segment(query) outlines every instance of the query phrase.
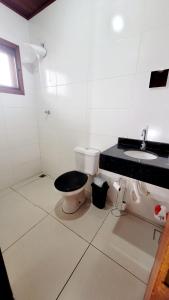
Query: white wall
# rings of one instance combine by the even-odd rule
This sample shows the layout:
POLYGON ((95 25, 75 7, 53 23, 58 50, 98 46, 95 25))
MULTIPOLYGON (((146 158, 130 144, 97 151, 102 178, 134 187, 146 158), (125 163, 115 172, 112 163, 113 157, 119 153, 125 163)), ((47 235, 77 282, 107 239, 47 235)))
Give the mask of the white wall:
MULTIPOLYGON (((70 0, 58 0, 30 21, 30 33, 32 41, 40 43, 44 41, 49 53, 41 65, 38 99, 40 107, 39 111, 40 139, 43 169, 53 177, 74 167, 73 156, 73 148, 77 145, 89 145, 103 150, 117 142, 117 136, 140 138, 142 128, 149 124, 150 131, 147 139, 169 143, 169 85, 165 88, 149 89, 149 79, 151 71, 165 68, 169 68, 169 4, 168 0, 134 0, 113 0, 70 0), (120 33, 113 30, 112 22, 116 16, 120 16, 125 25, 120 33), (46 108, 51 110, 51 114, 47 119, 43 112, 46 108)), ((168 200, 168 191, 150 187, 155 194, 155 198, 168 200)), ((140 212, 140 208, 136 207, 136 211, 140 212)), ((146 209, 141 212, 146 215, 146 209)), ((141 208, 146 207, 143 202, 141 208)))
POLYGON ((87 122, 87 84, 91 33, 91 5, 89 0, 85 1, 72 0, 70 1, 58 0, 30 21, 30 35, 33 42, 39 43, 44 42, 48 50, 47 57, 41 62, 40 83, 40 87, 37 97, 39 101, 40 140, 43 170, 54 177, 63 172, 74 168, 74 157, 73 148, 78 145, 84 146, 88 143, 87 122), (51 109, 51 115, 47 118, 44 113, 45 109, 51 109))
MULTIPOLYGON (((25 90, 25 96, 0 93, 0 189, 11 185, 41 171, 40 162, 40 158, 39 143, 37 123, 35 99, 34 94, 34 82, 32 73, 22 64, 25 90)), ((2 4, 0 4, 0 37, 20 45, 24 42, 29 42, 29 35, 28 22, 24 19, 10 10, 2 4)))

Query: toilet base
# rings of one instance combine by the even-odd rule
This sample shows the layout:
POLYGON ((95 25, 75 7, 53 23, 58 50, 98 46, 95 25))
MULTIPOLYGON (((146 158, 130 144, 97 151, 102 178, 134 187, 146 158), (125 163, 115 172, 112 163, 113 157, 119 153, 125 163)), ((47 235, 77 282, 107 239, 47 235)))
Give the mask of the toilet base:
POLYGON ((68 214, 71 214, 76 212, 81 206, 85 201, 86 199, 85 195, 85 191, 83 188, 83 190, 76 194, 67 196, 68 195, 64 195, 64 200, 62 206, 63 211, 68 214))

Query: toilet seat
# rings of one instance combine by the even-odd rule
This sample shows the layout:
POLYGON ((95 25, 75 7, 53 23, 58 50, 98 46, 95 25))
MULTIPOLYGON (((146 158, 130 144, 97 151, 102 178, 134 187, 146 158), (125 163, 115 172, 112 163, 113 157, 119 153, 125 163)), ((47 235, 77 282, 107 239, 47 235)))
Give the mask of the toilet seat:
POLYGON ((81 205, 85 202, 86 199, 84 190, 88 179, 88 177, 86 174, 76 171, 71 171, 63 174, 56 179, 54 183, 56 189, 57 189, 62 193, 64 197, 63 198, 62 208, 65 213, 73 213, 79 209, 81 205))
POLYGON ((64 193, 68 193, 73 192, 82 188, 86 183, 88 179, 88 176, 85 174, 78 171, 71 171, 63 174, 56 179, 54 184, 55 186, 55 188, 64 193))

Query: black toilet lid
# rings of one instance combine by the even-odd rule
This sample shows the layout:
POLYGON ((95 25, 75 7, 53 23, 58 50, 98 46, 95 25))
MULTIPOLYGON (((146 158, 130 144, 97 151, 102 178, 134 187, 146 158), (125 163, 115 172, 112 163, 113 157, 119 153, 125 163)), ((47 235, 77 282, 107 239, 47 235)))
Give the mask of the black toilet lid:
POLYGON ((88 179, 88 177, 87 175, 77 171, 72 171, 65 173, 60 176, 56 179, 54 184, 56 188, 57 189, 63 192, 71 192, 76 190, 79 189, 84 186, 88 179))

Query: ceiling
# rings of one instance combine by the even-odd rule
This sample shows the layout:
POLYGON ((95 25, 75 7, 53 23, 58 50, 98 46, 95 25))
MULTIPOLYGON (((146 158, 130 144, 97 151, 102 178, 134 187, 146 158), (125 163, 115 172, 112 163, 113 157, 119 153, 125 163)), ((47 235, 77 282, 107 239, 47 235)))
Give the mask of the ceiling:
POLYGON ((0 2, 2 3, 20 15, 28 20, 30 19, 45 8, 56 0, 1 0, 0 2))

